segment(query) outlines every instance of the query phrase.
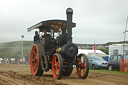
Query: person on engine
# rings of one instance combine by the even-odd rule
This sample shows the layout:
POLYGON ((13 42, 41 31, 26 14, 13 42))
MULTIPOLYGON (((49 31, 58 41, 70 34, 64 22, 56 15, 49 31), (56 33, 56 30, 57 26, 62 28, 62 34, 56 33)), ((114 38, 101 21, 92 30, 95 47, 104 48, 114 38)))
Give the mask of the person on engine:
POLYGON ((34 42, 34 44, 40 43, 38 42, 40 41, 38 31, 35 31, 34 42))

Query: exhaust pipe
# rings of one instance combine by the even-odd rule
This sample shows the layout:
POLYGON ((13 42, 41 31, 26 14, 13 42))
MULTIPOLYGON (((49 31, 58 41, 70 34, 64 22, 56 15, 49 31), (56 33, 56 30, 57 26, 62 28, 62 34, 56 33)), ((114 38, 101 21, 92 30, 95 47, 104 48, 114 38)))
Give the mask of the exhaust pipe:
POLYGON ((72 19, 73 9, 71 8, 67 8, 66 12, 67 16, 67 43, 72 43, 72 19))
POLYGON ((73 12, 72 8, 67 8, 66 12, 67 16, 67 44, 63 45, 61 49, 62 50, 58 49, 57 52, 59 52, 64 55, 64 56, 68 58, 72 58, 72 61, 77 54, 78 52, 78 47, 73 43, 72 42, 72 24, 73 26, 72 21, 72 16, 73 12))

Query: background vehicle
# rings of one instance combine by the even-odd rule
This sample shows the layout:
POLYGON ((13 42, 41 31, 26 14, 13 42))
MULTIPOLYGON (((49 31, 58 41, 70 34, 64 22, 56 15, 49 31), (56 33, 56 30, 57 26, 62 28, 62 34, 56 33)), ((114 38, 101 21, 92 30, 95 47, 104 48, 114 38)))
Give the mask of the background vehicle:
POLYGON ((97 55, 91 55, 87 56, 89 60, 89 68, 95 69, 98 68, 96 69, 101 68, 107 68, 108 63, 101 57, 97 55))
POLYGON ((124 55, 124 59, 128 59, 128 55, 124 55))
POLYGON ((123 45, 125 44, 111 44, 113 45, 109 45, 109 56, 117 54, 121 54, 122 55, 126 54, 127 56, 128 52, 128 44, 123 45))
POLYGON ((44 39, 40 39, 40 43, 36 44, 33 45, 31 52, 30 60, 30 64, 32 75, 39 76, 40 76, 45 72, 49 71, 50 68, 52 71, 53 77, 56 79, 60 79, 62 75, 65 76, 69 76, 72 72, 74 63, 76 65, 77 73, 79 78, 85 79, 87 77, 89 70, 88 60, 85 54, 80 54, 77 56, 78 51, 78 47, 73 43, 72 42, 72 28, 76 26, 76 24, 74 23, 72 23, 72 18, 73 10, 70 8, 69 7, 66 11, 67 17, 67 21, 65 20, 61 20, 55 19, 57 20, 51 20, 43 21, 29 28, 28 27, 28 31, 30 31, 34 29, 39 29, 39 32, 43 32, 44 29, 47 30, 48 34, 52 37, 45 38, 45 41, 44 39))
POLYGON ((108 66, 108 70, 112 70, 115 69, 119 70, 119 60, 124 58, 123 57, 123 56, 119 54, 114 54, 116 55, 111 55, 110 59, 109 57, 108 66))

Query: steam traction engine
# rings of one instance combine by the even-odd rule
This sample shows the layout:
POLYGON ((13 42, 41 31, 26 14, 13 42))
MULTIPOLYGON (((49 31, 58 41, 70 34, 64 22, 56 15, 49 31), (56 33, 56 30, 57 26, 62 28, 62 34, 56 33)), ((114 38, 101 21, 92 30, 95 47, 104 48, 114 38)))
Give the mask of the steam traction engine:
POLYGON ((45 70, 46 73, 50 68, 52 71, 53 77, 56 79, 60 79, 62 75, 63 76, 68 76, 72 73, 73 69, 73 65, 76 65, 76 70, 79 78, 84 79, 87 77, 89 70, 88 60, 86 56, 87 55, 81 54, 77 55, 78 51, 78 47, 73 43, 72 42, 72 27, 73 29, 76 25, 76 24, 72 22, 72 18, 73 10, 70 8, 69 7, 66 11, 67 17, 67 21, 63 20, 51 20, 43 21, 27 29, 29 31, 33 30, 34 29, 39 29, 40 36, 44 29, 48 31, 46 32, 50 35, 45 38, 40 37, 40 41, 38 44, 34 44, 31 51, 30 62, 30 66, 32 74, 33 75, 37 76, 41 76, 45 70))

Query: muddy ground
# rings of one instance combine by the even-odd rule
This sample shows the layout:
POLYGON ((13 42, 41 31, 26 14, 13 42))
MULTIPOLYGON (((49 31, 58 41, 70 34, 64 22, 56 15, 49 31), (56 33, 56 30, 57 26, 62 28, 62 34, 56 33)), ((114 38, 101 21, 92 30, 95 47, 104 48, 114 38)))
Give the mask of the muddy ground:
POLYGON ((39 77, 40 76, 32 76, 30 70, 30 66, 28 65, 17 65, 9 64, 11 65, 7 64, 0 64, 0 85, 128 85, 128 75, 111 74, 106 73, 96 72, 90 71, 88 76, 87 79, 79 79, 77 76, 76 71, 72 71, 74 72, 68 77, 62 77, 61 80, 57 80, 52 77, 52 72, 50 71, 46 73, 46 71, 43 76, 39 77))

